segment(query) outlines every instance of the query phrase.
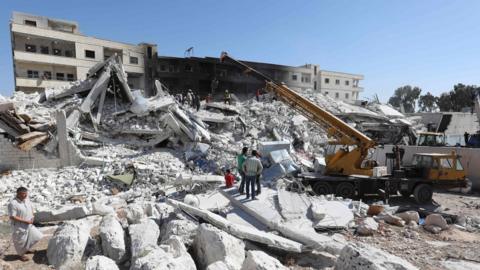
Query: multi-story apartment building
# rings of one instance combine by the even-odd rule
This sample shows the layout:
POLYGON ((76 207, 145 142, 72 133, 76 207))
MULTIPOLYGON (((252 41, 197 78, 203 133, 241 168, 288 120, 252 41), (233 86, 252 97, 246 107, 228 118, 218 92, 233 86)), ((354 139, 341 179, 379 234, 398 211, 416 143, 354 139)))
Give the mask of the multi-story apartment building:
MULTIPOLYGON (((181 92, 190 89, 200 92, 204 94, 211 93, 221 95, 224 90, 228 89, 240 96, 254 95, 256 89, 263 88, 265 83, 247 74, 242 73, 237 67, 229 63, 222 63, 219 58, 209 57, 202 58, 196 57, 190 57, 186 58, 159 56, 157 65, 154 76, 169 88, 172 92, 181 92), (212 86, 212 81, 218 81, 218 85, 212 86)), ((283 82, 293 89, 302 90, 312 88, 312 84, 314 77, 312 73, 313 67, 295 67, 264 63, 244 61, 247 64, 258 70, 276 81, 283 82)))
POLYGON ((139 46, 86 36, 80 33, 78 23, 74 22, 27 14, 14 12, 10 24, 15 84, 15 91, 40 91, 52 87, 58 87, 74 80, 84 79, 90 67, 101 61, 103 61, 114 54, 120 55, 127 73, 129 85, 133 88, 144 89, 148 92, 153 87, 152 72, 157 56, 157 49, 155 44, 140 43, 139 46))
MULTIPOLYGON (((90 67, 114 54, 120 55, 131 87, 137 89, 144 89, 147 94, 153 94, 154 80, 158 79, 174 93, 192 89, 203 94, 211 93, 220 95, 226 88, 243 97, 254 95, 255 90, 263 87, 264 83, 242 72, 232 64, 220 62, 219 58, 179 57, 158 56, 156 44, 142 43, 135 45, 86 36, 80 33, 78 23, 74 22, 15 12, 10 23, 15 85, 15 90, 29 92, 58 87, 71 81, 84 79, 90 67)), ((363 79, 363 75, 359 75, 321 70, 319 65, 308 64, 298 67, 274 64, 243 61, 278 82, 282 82, 295 90, 311 89, 340 100, 352 102, 359 98, 359 93, 364 89, 359 86, 359 81, 363 79)))
POLYGON ((320 92, 333 98, 342 100, 348 102, 353 102, 359 98, 359 94, 363 91, 363 88, 359 86, 359 81, 365 79, 363 75, 352 74, 332 71, 320 70, 317 75, 316 78, 318 89, 320 92))
MULTIPOLYGON (((174 92, 181 92, 191 88, 204 94, 208 93, 212 91, 212 80, 219 80, 214 93, 220 95, 223 90, 228 89, 232 90, 237 94, 243 96, 253 95, 256 89, 264 87, 264 83, 246 74, 241 73, 237 66, 227 63, 221 63, 219 58, 207 57, 203 58, 193 57, 185 58, 160 56, 158 59, 158 64, 153 76, 158 79, 174 92)), ((363 75, 350 74, 346 73, 320 70, 319 65, 309 64, 297 67, 273 64, 246 61, 242 61, 278 82, 282 82, 294 90, 301 90, 312 89, 336 99, 352 103, 359 98, 359 93, 364 90, 359 85, 359 81, 363 79, 363 75)))

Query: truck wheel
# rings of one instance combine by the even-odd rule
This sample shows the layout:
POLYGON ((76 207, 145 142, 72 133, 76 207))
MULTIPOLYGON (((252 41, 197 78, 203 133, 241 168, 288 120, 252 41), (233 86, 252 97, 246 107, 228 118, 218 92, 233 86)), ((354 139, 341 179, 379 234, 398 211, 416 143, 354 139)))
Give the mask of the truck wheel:
POLYGON ((431 202, 433 193, 433 190, 431 186, 426 184, 420 184, 416 186, 414 190, 414 197, 417 203, 419 204, 423 204, 431 202))
POLYGON ((327 182, 323 182, 319 181, 319 182, 314 183, 312 187, 314 192, 318 195, 324 195, 333 194, 332 189, 329 183, 327 182))
POLYGON ((413 194, 409 191, 400 191, 401 196, 404 198, 411 198, 409 197, 413 194))
POLYGON ((351 183, 347 182, 343 182, 339 184, 336 189, 336 196, 340 196, 344 198, 353 198, 355 195, 355 186, 351 183))

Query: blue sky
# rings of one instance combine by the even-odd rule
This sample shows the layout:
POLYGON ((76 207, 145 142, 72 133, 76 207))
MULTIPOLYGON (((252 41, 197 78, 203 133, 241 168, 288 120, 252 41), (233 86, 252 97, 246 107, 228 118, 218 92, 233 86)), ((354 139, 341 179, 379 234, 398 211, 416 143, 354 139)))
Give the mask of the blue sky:
POLYGON ((323 69, 364 74, 366 79, 360 84, 366 89, 361 96, 368 98, 377 93, 381 100, 387 100, 397 87, 407 84, 418 86, 435 94, 450 90, 455 83, 480 84, 480 24, 478 20, 480 1, 421 0, 386 1, 376 0, 285 1, 281 0, 206 1, 192 0, 161 1, 145 0, 129 1, 99 0, 69 1, 46 0, 42 1, 4 0, 0 8, 0 95, 10 95, 14 87, 10 44, 9 23, 12 10, 76 21, 80 23, 80 31, 87 35, 131 43, 149 42, 158 44, 159 55, 182 56, 185 49, 194 45, 195 56, 218 56, 223 49, 238 59, 293 65, 316 63, 323 69))

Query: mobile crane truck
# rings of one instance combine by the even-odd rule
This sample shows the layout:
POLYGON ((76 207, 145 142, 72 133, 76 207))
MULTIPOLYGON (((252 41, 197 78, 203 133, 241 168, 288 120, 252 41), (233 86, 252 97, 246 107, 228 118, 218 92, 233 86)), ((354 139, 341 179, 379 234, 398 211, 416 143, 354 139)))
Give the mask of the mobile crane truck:
POLYGON ((416 201, 420 204, 426 203, 431 201, 434 189, 446 189, 460 187, 466 187, 468 182, 459 157, 453 150, 450 154, 419 153, 415 155, 411 166, 401 166, 400 152, 398 148, 394 148, 395 163, 393 173, 380 175, 376 161, 367 159, 368 153, 376 148, 376 142, 339 118, 315 104, 289 88, 285 84, 277 82, 249 66, 229 56, 226 52, 222 52, 220 60, 234 65, 243 70, 244 73, 249 74, 265 82, 265 89, 274 94, 276 98, 284 102, 300 113, 326 130, 329 139, 328 143, 334 151, 326 152, 325 158, 326 166, 323 174, 307 172, 297 175, 304 185, 309 185, 316 194, 335 194, 342 197, 349 198, 362 197, 368 194, 382 194, 388 198, 389 194, 400 194, 405 197, 409 197, 413 194, 416 201))

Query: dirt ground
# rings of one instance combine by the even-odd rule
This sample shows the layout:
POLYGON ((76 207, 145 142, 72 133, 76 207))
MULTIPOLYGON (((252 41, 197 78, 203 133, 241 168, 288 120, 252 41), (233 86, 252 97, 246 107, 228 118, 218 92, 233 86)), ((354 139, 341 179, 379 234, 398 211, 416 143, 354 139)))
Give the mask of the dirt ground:
MULTIPOLYGON (((477 250, 480 246, 480 229, 470 232, 457 228, 453 225, 447 230, 436 235, 424 230, 420 225, 416 230, 405 227, 399 227, 386 224, 381 224, 379 232, 372 236, 363 237, 356 235, 351 230, 344 233, 346 239, 350 241, 367 243, 405 259, 421 269, 433 270, 446 269, 441 262, 448 259, 457 259, 472 262, 478 262, 480 267, 480 254, 477 250)), ((27 262, 21 262, 15 254, 14 248, 10 241, 11 237, 6 217, 2 217, 0 225, 0 269, 25 270, 37 269, 41 270, 54 269, 47 264, 46 252, 48 241, 56 228, 43 228, 45 237, 34 247, 33 252, 26 255, 31 259, 27 262)), ((389 201, 389 205, 398 205, 402 209, 418 209, 428 211, 438 210, 455 215, 480 216, 480 194, 468 195, 449 193, 434 193, 434 204, 424 205, 416 205, 412 199, 405 199, 401 197, 394 197, 389 201)))
MULTIPOLYGON (((345 234, 348 240, 361 242, 370 244, 376 247, 403 258, 409 261, 420 269, 433 270, 448 269, 443 266, 442 262, 446 260, 460 260, 477 263, 480 268, 480 253, 477 251, 480 246, 480 229, 470 232, 458 228, 450 224, 449 229, 437 234, 433 234, 425 230, 420 226, 416 229, 412 229, 405 227, 401 227, 385 224, 381 224, 379 232, 372 236, 361 237, 350 232, 345 234)), ((476 217, 480 217, 480 194, 466 195, 455 193, 434 193, 434 203, 427 205, 417 205, 413 202, 413 198, 409 199, 405 199, 401 197, 395 197, 390 200, 390 205, 397 205, 404 209, 418 209, 428 211, 436 209, 449 214, 456 215, 464 215, 476 217)))

